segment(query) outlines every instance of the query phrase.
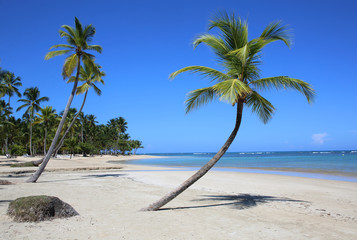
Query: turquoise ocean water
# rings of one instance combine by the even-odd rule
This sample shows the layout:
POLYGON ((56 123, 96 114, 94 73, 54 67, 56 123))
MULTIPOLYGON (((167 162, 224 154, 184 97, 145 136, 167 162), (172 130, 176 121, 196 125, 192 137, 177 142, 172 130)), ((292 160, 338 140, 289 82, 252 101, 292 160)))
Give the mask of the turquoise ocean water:
MULTIPOLYGON (((225 154, 215 166, 213 170, 220 171, 253 172, 258 173, 269 173, 285 175, 318 178, 357 182, 357 151, 350 150, 348 151, 313 151, 291 152, 229 152, 225 154)), ((195 170, 202 166, 213 157, 215 153, 171 153, 167 154, 157 153, 150 155, 166 157, 164 158, 158 158, 137 160, 127 161, 128 164, 150 165, 172 167, 176 167, 180 170, 195 170)))

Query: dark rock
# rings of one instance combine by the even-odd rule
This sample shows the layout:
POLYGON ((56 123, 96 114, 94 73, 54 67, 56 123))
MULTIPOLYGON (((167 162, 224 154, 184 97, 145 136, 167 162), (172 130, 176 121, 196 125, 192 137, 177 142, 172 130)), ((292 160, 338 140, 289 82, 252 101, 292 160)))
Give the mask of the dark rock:
POLYGON ((21 222, 35 222, 53 219, 54 218, 65 218, 74 216, 78 215, 77 211, 75 210, 68 204, 56 197, 50 196, 41 195, 39 196, 32 196, 19 198, 11 202, 9 205, 7 213, 9 216, 13 217, 14 221, 21 222))
POLYGON ((1 180, 0 178, 0 185, 9 185, 14 184, 12 182, 5 180, 1 180))

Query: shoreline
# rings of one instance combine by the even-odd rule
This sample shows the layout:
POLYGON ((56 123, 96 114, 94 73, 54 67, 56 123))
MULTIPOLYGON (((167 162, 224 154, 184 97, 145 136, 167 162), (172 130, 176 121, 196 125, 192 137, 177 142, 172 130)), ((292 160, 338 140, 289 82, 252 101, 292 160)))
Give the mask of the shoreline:
MULTIPOLYGON (((123 165, 137 166, 137 168, 150 168, 146 171, 197 171, 201 166, 166 165, 144 164, 131 163, 131 161, 146 159, 155 159, 170 158, 170 156, 146 155, 141 154, 137 155, 97 155, 84 157, 80 155, 76 155, 70 159, 70 155, 60 155, 56 158, 51 158, 48 165, 45 170, 46 172, 73 171, 118 170, 124 167, 123 165)), ((248 173, 267 174, 286 176, 311 178, 316 179, 332 180, 352 182, 357 182, 357 173, 323 170, 298 168, 260 167, 253 168, 245 167, 213 167, 211 171, 231 172, 248 173)), ((32 173, 36 171, 38 167, 9 167, 7 162, 16 163, 34 161, 42 158, 44 156, 28 157, 20 157, 7 159, 3 156, 0 156, 0 174, 13 173, 17 174, 28 173, 32 173)))
MULTIPOLYGON (((357 173, 353 173, 338 171, 319 170, 313 169, 291 168, 259 168, 237 167, 214 167, 210 170, 214 171, 233 172, 253 173, 268 174, 289 176, 293 176, 310 178, 314 178, 330 180, 344 181, 353 182, 357 182, 357 173)), ((138 164, 129 162, 126 164, 141 166, 160 167, 167 168, 180 169, 180 171, 196 171, 202 167, 202 166, 163 165, 138 164)))

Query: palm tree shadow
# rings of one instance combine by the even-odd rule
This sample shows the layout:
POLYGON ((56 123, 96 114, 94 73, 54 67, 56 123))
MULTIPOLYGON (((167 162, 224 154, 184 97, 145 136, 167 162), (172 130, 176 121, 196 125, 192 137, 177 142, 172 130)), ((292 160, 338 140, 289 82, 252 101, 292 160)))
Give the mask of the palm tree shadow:
POLYGON ((193 200, 197 202, 202 201, 218 202, 219 203, 204 205, 199 205, 183 207, 169 208, 163 208, 159 210, 170 210, 189 209, 204 208, 224 206, 230 206, 230 207, 238 210, 242 210, 258 206, 258 205, 273 202, 289 202, 308 203, 307 201, 290 199, 290 198, 281 197, 267 196, 260 195, 242 194, 237 195, 204 195, 204 198, 193 200))
POLYGON ((56 180, 49 180, 41 181, 41 183, 59 182, 76 181, 80 181, 86 179, 97 178, 114 177, 121 177, 127 175, 125 174, 90 174, 92 175, 87 175, 76 178, 56 180))

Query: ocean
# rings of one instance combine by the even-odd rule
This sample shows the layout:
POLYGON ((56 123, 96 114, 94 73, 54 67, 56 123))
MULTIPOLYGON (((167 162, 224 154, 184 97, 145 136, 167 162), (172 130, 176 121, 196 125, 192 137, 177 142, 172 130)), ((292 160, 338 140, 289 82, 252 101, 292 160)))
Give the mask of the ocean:
MULTIPOLYGON (((270 173, 283 175, 307 177, 357 182, 357 151, 352 150, 346 151, 310 151, 288 152, 227 152, 218 162, 212 170, 219 171, 251 172, 258 173, 270 173)), ((172 167, 179 168, 182 170, 194 170, 198 169, 211 159, 215 153, 157 153, 147 155, 161 156, 166 158, 157 158, 137 160, 127 161, 128 164, 148 165, 172 167)))

